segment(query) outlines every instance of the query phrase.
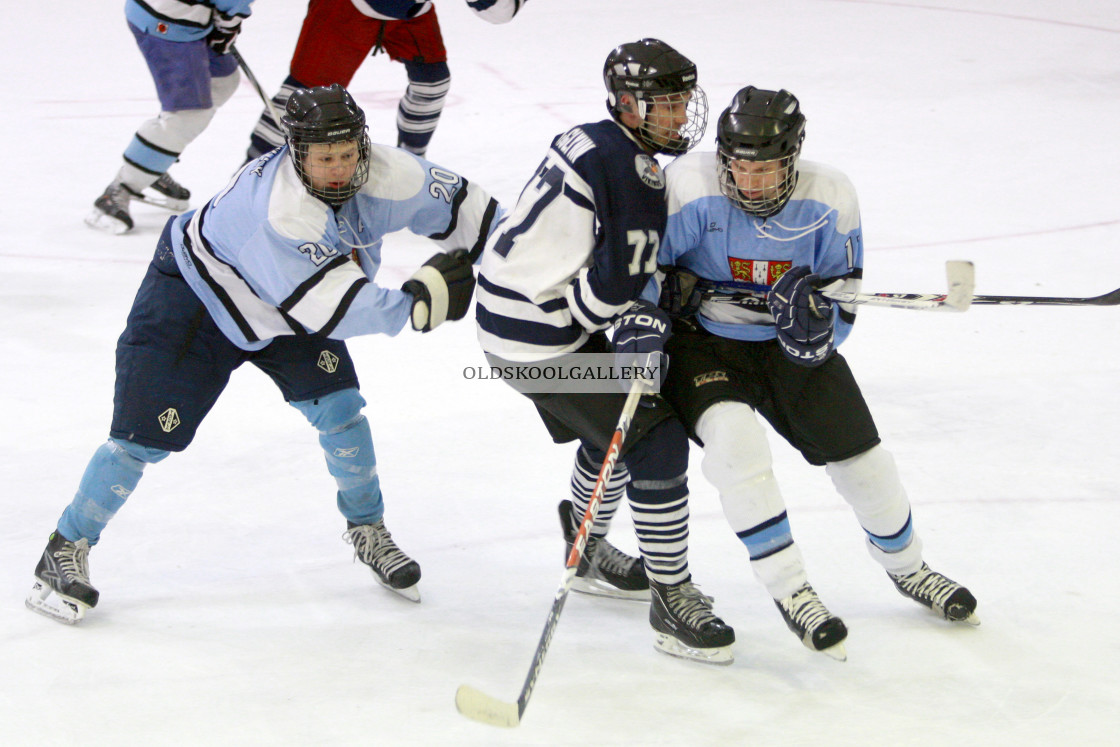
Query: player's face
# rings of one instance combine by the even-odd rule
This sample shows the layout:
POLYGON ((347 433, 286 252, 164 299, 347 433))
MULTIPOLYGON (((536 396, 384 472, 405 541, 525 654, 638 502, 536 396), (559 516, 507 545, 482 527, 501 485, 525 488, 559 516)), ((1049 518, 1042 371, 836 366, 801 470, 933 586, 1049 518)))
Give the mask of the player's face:
POLYGON ((776 199, 786 175, 786 158, 766 161, 731 160, 730 165, 730 170, 738 190, 746 199, 754 201, 772 199, 776 199))
POLYGON ((352 140, 336 143, 313 143, 308 145, 307 153, 304 159, 304 169, 313 188, 324 191, 343 190, 349 185, 359 162, 360 153, 358 143, 352 140))
POLYGON ((688 109, 688 104, 692 96, 691 91, 682 93, 653 97, 647 111, 644 129, 650 139, 660 146, 681 143, 681 129, 689 122, 688 109))

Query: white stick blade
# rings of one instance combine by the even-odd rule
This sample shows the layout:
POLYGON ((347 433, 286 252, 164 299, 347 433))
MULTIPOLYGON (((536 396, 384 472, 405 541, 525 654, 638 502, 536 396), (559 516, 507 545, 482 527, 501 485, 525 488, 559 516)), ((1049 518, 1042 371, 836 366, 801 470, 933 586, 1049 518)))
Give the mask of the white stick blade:
POLYGON ((974 289, 974 266, 971 261, 957 261, 946 262, 946 270, 948 282, 948 293, 945 300, 945 306, 957 311, 966 311, 971 306, 974 289))
POLYGON ((463 715, 473 720, 494 726, 510 728, 518 726, 520 722, 520 716, 517 704, 505 702, 492 697, 470 686, 462 685, 457 690, 455 700, 457 710, 463 715))

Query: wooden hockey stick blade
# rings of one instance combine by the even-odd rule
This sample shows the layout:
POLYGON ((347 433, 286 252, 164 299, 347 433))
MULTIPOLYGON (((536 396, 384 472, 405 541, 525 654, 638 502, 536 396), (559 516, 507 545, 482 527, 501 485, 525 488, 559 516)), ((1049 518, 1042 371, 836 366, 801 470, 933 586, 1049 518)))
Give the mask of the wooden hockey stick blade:
POLYGON ((461 685, 457 690, 455 700, 457 710, 466 717, 479 722, 494 726, 509 728, 518 726, 523 710, 518 703, 510 703, 500 700, 467 685, 461 685))
POLYGON ((973 300, 974 276, 974 267, 970 261, 949 261, 945 264, 948 283, 948 292, 944 294, 913 294, 889 293, 870 294, 841 291, 820 291, 823 295, 842 303, 869 305, 916 310, 967 311, 973 300))

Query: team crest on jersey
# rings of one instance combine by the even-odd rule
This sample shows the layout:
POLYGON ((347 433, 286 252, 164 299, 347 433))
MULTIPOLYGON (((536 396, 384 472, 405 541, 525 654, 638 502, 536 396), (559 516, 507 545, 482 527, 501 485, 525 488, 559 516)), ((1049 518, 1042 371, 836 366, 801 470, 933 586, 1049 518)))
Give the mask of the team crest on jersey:
POLYGON ((635 157, 635 165, 637 173, 642 182, 654 189, 664 189, 665 185, 662 171, 658 163, 651 156, 644 154, 640 154, 635 157))
POLYGON ((339 357, 327 350, 325 350, 320 353, 317 366, 328 373, 332 373, 336 372, 339 361, 339 357))
POLYGON ((733 280, 769 286, 778 280, 792 265, 792 261, 753 260, 729 257, 728 261, 733 280))
POLYGON ((161 428, 164 432, 170 432, 180 425, 181 421, 178 413, 175 408, 169 408, 158 416, 158 421, 161 428))
POLYGON ((729 376, 725 371, 719 370, 714 371, 710 371, 695 377, 693 382, 695 389, 707 384, 721 382, 729 382, 729 376))

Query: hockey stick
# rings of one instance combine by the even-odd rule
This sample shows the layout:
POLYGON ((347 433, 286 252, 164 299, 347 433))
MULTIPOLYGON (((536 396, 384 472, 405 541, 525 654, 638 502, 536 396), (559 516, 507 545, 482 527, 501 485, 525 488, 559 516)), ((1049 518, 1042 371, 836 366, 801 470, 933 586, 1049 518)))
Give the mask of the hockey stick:
POLYGON ((574 582, 590 530, 597 515, 606 485, 613 471, 641 396, 648 388, 641 380, 635 380, 626 399, 588 506, 577 533, 568 557, 565 570, 536 649, 529 671, 516 702, 511 703, 500 700, 467 685, 461 685, 456 692, 455 703, 459 712, 468 718, 494 726, 514 727, 519 725, 537 680, 567 597, 574 582))
POLYGON ((1075 306, 1113 306, 1120 305, 1120 288, 1103 295, 1092 297, 1062 297, 979 295, 973 297, 972 303, 978 305, 1052 305, 1075 306))
POLYGON ((236 60, 239 66, 244 73, 259 96, 265 104, 278 130, 282 127, 281 118, 272 101, 267 95, 235 45, 230 45, 230 52, 236 60))
MULTIPOLYGON (((885 293, 871 294, 842 291, 820 291, 827 297, 842 303, 868 305, 917 310, 966 311, 975 300, 973 296, 974 280, 974 267, 970 261, 949 261, 945 263, 949 291, 944 294, 885 293)), ((705 299, 731 301, 737 297, 734 293, 722 292, 718 289, 742 290, 763 293, 770 291, 770 286, 739 281, 714 282, 706 289, 702 290, 705 299)))

